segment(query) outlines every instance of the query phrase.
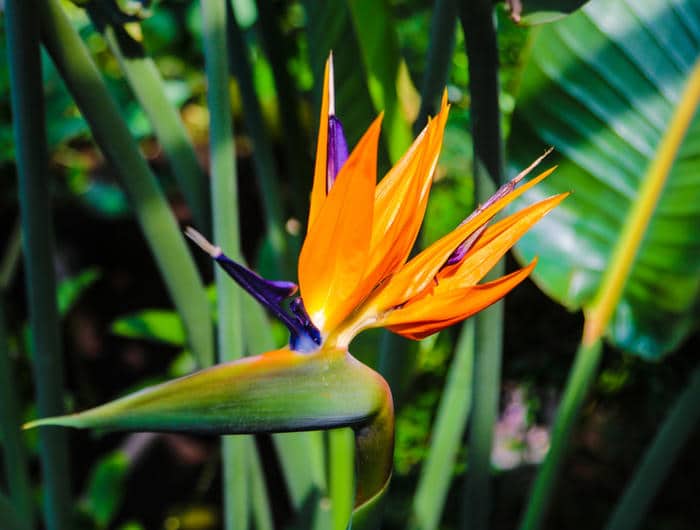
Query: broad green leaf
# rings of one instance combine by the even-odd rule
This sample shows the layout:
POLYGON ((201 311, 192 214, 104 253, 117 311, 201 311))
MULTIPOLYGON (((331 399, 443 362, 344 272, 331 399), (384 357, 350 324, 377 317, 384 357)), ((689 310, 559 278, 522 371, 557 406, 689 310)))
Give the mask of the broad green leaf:
MULTIPOLYGON (((692 0, 635 2, 631 0, 594 1, 566 19, 538 30, 523 77, 510 140, 510 172, 523 168, 549 144, 557 151, 549 162, 561 164, 556 173, 533 190, 533 194, 542 196, 563 191, 574 191, 570 197, 525 236, 516 248, 521 261, 541 256, 533 277, 545 292, 572 310, 588 306, 598 289, 630 210, 639 198, 640 185, 648 168, 658 158, 660 142, 669 126, 693 66, 700 53, 700 5, 692 0)), ((700 118, 694 117, 660 197, 607 333, 614 344, 654 360, 677 347, 698 320, 700 281, 700 180, 697 165, 700 154, 700 118)))
POLYGON ((547 23, 556 21, 574 12, 588 2, 588 0, 521 0, 522 6, 522 10, 520 22, 526 25, 534 25, 547 23))
POLYGON ((117 319, 112 323, 111 332, 124 337, 153 340, 177 346, 185 346, 186 334, 180 315, 172 311, 151 309, 143 311, 117 319))

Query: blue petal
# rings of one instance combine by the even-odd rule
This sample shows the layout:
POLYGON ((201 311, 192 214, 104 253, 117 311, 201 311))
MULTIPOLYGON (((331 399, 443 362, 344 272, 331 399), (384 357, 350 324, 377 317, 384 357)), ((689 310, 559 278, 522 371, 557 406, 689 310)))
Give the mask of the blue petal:
POLYGON ((330 191, 340 170, 348 158, 348 148, 342 124, 336 116, 332 115, 329 117, 328 128, 327 175, 326 188, 326 194, 330 191))

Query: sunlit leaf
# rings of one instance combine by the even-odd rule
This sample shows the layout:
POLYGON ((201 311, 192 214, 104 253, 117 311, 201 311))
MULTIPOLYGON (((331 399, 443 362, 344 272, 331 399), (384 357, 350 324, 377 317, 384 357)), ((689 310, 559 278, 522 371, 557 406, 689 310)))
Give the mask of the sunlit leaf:
POLYGON ((111 329, 113 333, 125 337, 152 340, 178 346, 184 346, 186 338, 185 330, 179 315, 173 311, 150 309, 120 318, 113 322, 111 329))
MULTIPOLYGON (((550 144, 557 152, 550 162, 561 164, 555 175, 533 193, 544 196, 561 191, 574 191, 567 201, 521 240, 517 250, 524 263, 537 254, 541 258, 533 277, 545 292, 572 310, 587 306, 595 294, 629 212, 637 197, 646 170, 659 154, 659 145, 681 96, 687 78, 700 52, 700 11, 697 3, 690 0, 671 2, 592 1, 579 12, 559 22, 539 29, 524 73, 510 140, 510 171, 516 171, 550 144)), ((698 321, 700 281, 700 183, 696 167, 700 156, 700 121, 696 116, 683 142, 646 234, 607 333, 615 344, 649 358, 657 358, 676 347, 698 321)))

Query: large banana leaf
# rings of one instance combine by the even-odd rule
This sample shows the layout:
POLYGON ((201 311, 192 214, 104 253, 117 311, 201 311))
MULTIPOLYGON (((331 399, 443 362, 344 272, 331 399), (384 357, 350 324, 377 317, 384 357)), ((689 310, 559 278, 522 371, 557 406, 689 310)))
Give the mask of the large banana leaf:
MULTIPOLYGON (((596 292, 632 206, 639 198, 639 187, 647 169, 659 155, 659 146, 680 101, 686 80, 700 54, 700 3, 693 0, 664 1, 594 0, 574 15, 538 30, 523 75, 510 141, 510 171, 524 166, 550 144, 558 154, 550 161, 561 164, 557 173, 534 192, 544 196, 564 190, 573 190, 572 196, 524 237, 516 250, 525 263, 537 254, 541 258, 533 277, 544 291, 570 309, 587 308, 596 292)), ((675 348, 698 320, 700 278, 700 121, 697 114, 691 123, 655 209, 607 332, 613 344, 654 360, 675 348)))

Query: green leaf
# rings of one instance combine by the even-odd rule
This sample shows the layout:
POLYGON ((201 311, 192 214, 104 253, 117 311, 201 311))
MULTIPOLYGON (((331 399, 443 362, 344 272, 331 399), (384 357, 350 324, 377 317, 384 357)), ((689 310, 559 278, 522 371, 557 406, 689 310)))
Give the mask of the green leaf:
POLYGON ((29 530, 29 525, 25 524, 20 518, 9 499, 0 492, 0 519, 8 530, 29 530))
POLYGON ((100 272, 96 268, 91 268, 83 271, 76 276, 64 279, 59 284, 57 288, 57 301, 60 315, 65 315, 73 306, 82 293, 97 281, 100 276, 100 272))
POLYGON ((114 334, 125 337, 152 340, 178 346, 185 346, 186 334, 180 315, 172 311, 151 309, 138 312, 134 314, 119 318, 112 323, 111 330, 114 334))
POLYGON ((389 4, 387 0, 350 0, 348 4, 357 36, 362 59, 365 67, 369 92, 377 112, 384 112, 384 135, 391 159, 394 163, 399 160, 412 141, 412 132, 402 104, 418 99, 401 55, 389 4), (404 95, 404 102, 399 98, 404 95))
POLYGON ((522 0, 522 12, 520 22, 526 25, 535 25, 553 22, 558 20, 574 12, 588 2, 588 0, 522 0))
MULTIPOLYGON (((526 235, 516 248, 521 261, 541 256, 533 277, 545 292, 572 310, 590 307, 632 209, 640 200, 639 191, 647 170, 659 157, 661 140, 666 133, 700 50, 700 13, 695 2, 687 0, 672 4, 656 1, 642 4, 630 1, 592 1, 583 10, 555 24, 539 29, 523 77, 510 140, 510 172, 525 166, 548 145, 554 146, 557 154, 549 162, 561 164, 556 173, 537 187, 526 200, 563 191, 574 191, 570 197, 526 235)), ((659 200, 607 332, 615 345, 654 360, 676 347, 698 321, 700 282, 700 231, 700 182, 697 178, 697 159, 700 154, 700 119, 694 117, 659 200)))
POLYGON ((88 484, 86 496, 83 503, 83 507, 87 513, 91 515, 99 528, 106 528, 115 515, 121 503, 124 492, 124 483, 128 472, 129 464, 127 456, 122 451, 115 451, 100 460, 92 472, 88 484))
MULTIPOLYGON (((358 40, 354 29, 350 12, 345 3, 334 3, 317 0, 305 0, 304 4, 308 21, 307 31, 309 42, 310 63, 314 74, 316 93, 319 109, 320 104, 324 65, 330 51, 334 52, 336 111, 344 126, 349 146, 354 146, 376 115, 375 109, 367 87, 365 67, 358 59, 361 55, 358 40)), ((318 118, 314 113, 314 125, 318 118)))

